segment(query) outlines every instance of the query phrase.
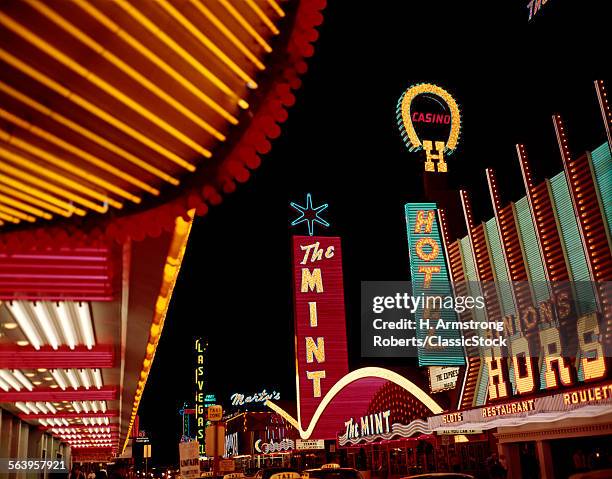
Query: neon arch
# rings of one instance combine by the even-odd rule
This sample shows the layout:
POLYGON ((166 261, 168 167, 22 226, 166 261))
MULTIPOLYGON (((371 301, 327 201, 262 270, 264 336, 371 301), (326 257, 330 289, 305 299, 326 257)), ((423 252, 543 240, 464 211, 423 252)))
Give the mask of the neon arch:
POLYGON ((298 402, 298 418, 297 420, 290 415, 283 409, 269 400, 264 404, 269 407, 284 418, 294 427, 298 430, 302 439, 308 439, 311 435, 325 409, 336 395, 345 387, 349 384, 359 379, 368 378, 378 378, 390 381, 398 385, 408 391, 429 409, 432 413, 438 414, 444 411, 435 400, 414 383, 402 376, 390 370, 377 367, 366 367, 350 372, 334 384, 319 404, 306 430, 302 429, 299 406, 298 402))

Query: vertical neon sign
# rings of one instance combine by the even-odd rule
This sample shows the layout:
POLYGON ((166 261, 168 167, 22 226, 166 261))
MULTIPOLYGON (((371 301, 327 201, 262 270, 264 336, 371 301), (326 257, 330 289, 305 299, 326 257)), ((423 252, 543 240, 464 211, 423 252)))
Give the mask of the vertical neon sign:
POLYGON ((206 416, 205 372, 206 364, 206 354, 208 343, 200 338, 195 339, 195 348, 196 362, 194 374, 195 376, 195 408, 196 430, 195 437, 199 444, 200 455, 205 455, 205 438, 206 416))
POLYGON ((298 416, 301 424, 308 424, 321 400, 334 384, 348 372, 345 314, 340 237, 304 236, 293 236, 294 293, 295 301, 296 377, 298 396, 298 416))
MULTIPOLYGON (((407 203, 405 208, 411 275, 414 296, 437 297, 447 297, 452 295, 450 282, 442 248, 441 238, 437 220, 437 207, 435 203, 407 203)), ((419 366, 443 366, 450 365, 457 366, 465 364, 464 352, 462 347, 456 346, 452 347, 418 348, 419 366)), ((458 321, 455 312, 444 308, 437 310, 428 310, 421 305, 415 310, 415 317, 418 326, 420 319, 429 318, 432 327, 428 332, 425 328, 418 328, 416 334, 418 339, 425 339, 428 334, 434 334, 442 338, 460 338, 460 331, 451 329, 435 330, 433 326, 440 318, 446 322, 458 321)))

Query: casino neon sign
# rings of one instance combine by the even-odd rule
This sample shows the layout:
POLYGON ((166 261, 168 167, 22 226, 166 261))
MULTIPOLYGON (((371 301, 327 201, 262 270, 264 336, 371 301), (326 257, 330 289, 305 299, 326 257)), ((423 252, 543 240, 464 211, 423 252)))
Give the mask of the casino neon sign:
POLYGON ((397 107, 397 119, 402 138, 411 152, 424 150, 426 159, 424 167, 426 172, 447 172, 448 168, 444 155, 451 155, 455 150, 459 141, 461 122, 461 118, 459 108, 454 98, 444 89, 434 84, 422 83, 410 87, 401 95, 397 107), (442 131, 427 131, 424 139, 420 139, 414 124, 424 124, 435 125, 450 125, 450 130, 446 139, 442 131), (430 105, 442 105, 446 111, 438 112, 423 112, 415 107, 415 103, 422 98, 430 99, 430 105))

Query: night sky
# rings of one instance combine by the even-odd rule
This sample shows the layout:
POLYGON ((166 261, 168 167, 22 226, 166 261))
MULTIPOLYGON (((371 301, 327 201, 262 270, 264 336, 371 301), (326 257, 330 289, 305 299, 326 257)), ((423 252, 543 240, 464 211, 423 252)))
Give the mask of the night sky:
POLYGON ((462 2, 414 1, 332 2, 325 11, 316 50, 281 135, 250 180, 195 223, 147 386, 140 406, 141 426, 152 440, 154 463, 176 462, 180 432, 179 404, 193 398, 193 340, 197 335, 209 338, 208 386, 221 399, 226 401, 231 393, 278 389, 286 400, 295 398, 290 243, 291 234, 306 234, 305 224, 292 230, 288 224, 294 217, 289 201, 304 202, 307 191, 313 193, 313 204, 330 203, 326 216, 332 226, 317 233, 342 236, 346 308, 351 368, 361 366, 359 339, 360 282, 364 280, 409 280, 409 267, 403 203, 423 199, 420 156, 409 153, 402 142, 395 121, 395 107, 400 94, 414 82, 434 82, 454 95, 462 111, 462 134, 457 152, 448 160, 451 183, 471 191, 477 221, 492 217, 484 167, 496 168, 503 199, 516 200, 524 195, 514 144, 525 142, 537 181, 562 170, 550 115, 562 113, 568 129, 571 150, 575 153, 599 146, 605 137, 592 80, 603 79, 612 87, 605 37, 608 28, 602 2, 579 0, 549 0, 530 23, 528 19, 527 0, 462 2))

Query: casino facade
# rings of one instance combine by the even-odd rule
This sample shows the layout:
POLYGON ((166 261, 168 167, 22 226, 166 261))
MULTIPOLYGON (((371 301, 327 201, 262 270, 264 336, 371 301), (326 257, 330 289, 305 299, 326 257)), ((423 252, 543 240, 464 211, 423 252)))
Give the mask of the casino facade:
MULTIPOLYGON (((138 436, 138 409, 158 345, 194 218, 205 214, 249 179, 280 133, 314 50, 325 1, 306 0, 279 5, 275 0, 232 1, 78 2, 10 1, 0 5, 0 458, 63 460, 65 465, 113 462, 116 469, 132 464, 132 443, 138 436)), ((24 471, 15 471, 9 477, 25 477, 24 471)))
MULTIPOLYGON (((138 409, 153 362, 195 216, 203 216, 249 178, 279 136, 317 40, 324 0, 279 3, 273 0, 158 2, 151 8, 138 8, 144 2, 26 2, 3 2, 0 13, 0 457, 58 459, 70 463, 112 462, 130 466, 132 442, 138 437, 138 409)), ((417 365, 349 369, 341 237, 314 235, 315 225, 329 226, 321 214, 328 207, 307 195, 305 203, 291 203, 298 214, 292 226, 308 225, 308 235, 292 237, 296 404, 289 407, 270 398, 267 412, 237 414, 227 420, 226 456, 279 454, 291 464, 313 465, 338 461, 378 477, 459 469, 480 473, 493 450, 504 456, 512 478, 520 477, 529 460, 544 478, 558 477, 575 466, 574 455, 580 452, 587 462, 608 454, 612 427, 611 343, 612 339, 612 118, 603 81, 595 84, 608 141, 587 152, 569 151, 570 134, 557 114, 553 118, 563 170, 545 181, 533 177, 525 145, 516 145, 526 196, 508 203, 500 196, 494 169, 486 171, 494 217, 480 223, 473 214, 468 191, 452 192, 447 181, 461 133, 460 106, 446 90, 433 84, 415 84, 402 95, 396 112, 402 138, 411 153, 423 159, 424 199, 404 206, 409 252, 405 269, 420 293, 484 296, 485 309, 461 314, 459 320, 503 321, 511 341, 508 349, 458 348, 419 351, 417 365)))
MULTIPOLYGON (((584 153, 570 152, 567 132, 559 115, 552 118, 559 145, 562 170, 552 178, 539 180, 532 175, 526 145, 517 145, 517 168, 521 169, 526 195, 516 201, 506 201, 500 196, 494 169, 485 170, 494 217, 480 222, 473 215, 468 191, 454 192, 466 235, 453 239, 446 208, 438 208, 435 189, 423 203, 409 203, 405 207, 413 291, 446 294, 484 297, 484 308, 467 310, 457 316, 459 321, 502 321, 509 346, 419 351, 419 367, 348 369, 342 281, 340 238, 325 236, 295 236, 293 248, 297 382, 297 414, 292 415, 268 400, 267 405, 291 424, 303 440, 325 440, 327 457, 359 469, 371 477, 400 476, 414 473, 457 470, 486 475, 487 459, 495 451, 508 467, 508 477, 519 478, 537 470, 542 478, 567 477, 581 462, 594 469, 609 456, 612 433, 612 382, 609 357, 612 326, 612 258, 610 222, 612 218, 612 145, 610 141, 610 114, 603 82, 595 82, 608 141, 584 153)), ((437 168, 447 147, 443 141, 423 142, 426 174, 443 175, 449 170, 437 168)), ((416 130, 403 129, 409 146, 416 150, 416 130)), ((419 87, 419 91, 445 93, 428 85, 419 87)), ((449 191, 442 191, 440 202, 448 205, 449 191)))

